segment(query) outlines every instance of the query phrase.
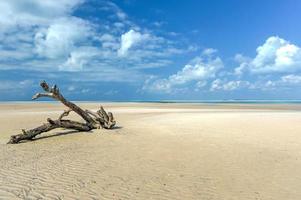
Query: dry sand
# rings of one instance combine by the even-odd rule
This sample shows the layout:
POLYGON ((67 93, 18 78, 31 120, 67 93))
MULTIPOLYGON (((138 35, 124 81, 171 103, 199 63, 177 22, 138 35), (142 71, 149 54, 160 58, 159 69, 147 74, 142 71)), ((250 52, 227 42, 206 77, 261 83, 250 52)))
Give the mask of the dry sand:
MULTIPOLYGON (((39 103, 26 104, 0 104, 0 199, 138 199, 186 199, 253 200, 257 199, 266 200, 301 200, 301 107, 294 105, 244 105, 184 104, 106 103, 105 108, 115 114, 119 126, 113 130, 97 130, 87 133, 79 133, 70 131, 56 130, 40 136, 41 139, 16 145, 6 145, 10 135, 19 133, 21 128, 32 128, 44 122, 47 117, 55 118, 65 108, 59 104, 39 103)), ((91 109, 97 109, 98 104, 92 103, 85 103, 80 106, 91 109)))

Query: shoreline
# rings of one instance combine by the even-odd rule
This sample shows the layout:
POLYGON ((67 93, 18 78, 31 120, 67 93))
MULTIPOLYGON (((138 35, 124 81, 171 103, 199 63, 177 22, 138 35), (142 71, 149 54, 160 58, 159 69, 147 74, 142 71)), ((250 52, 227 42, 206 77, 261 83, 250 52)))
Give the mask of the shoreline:
MULTIPOLYGON (((70 101, 80 103, 165 103, 170 104, 174 103, 185 104, 301 104, 301 100, 153 100, 147 101, 141 100, 123 101, 99 100, 74 100, 70 99, 70 101)), ((60 103, 54 100, 22 100, 18 101, 11 100, 13 101, 0 101, 0 104, 13 103, 18 103, 16 104, 25 103, 32 103, 36 102, 43 103, 60 103)))
MULTIPOLYGON (((298 112, 301 111, 301 104, 291 103, 237 103, 193 103, 171 102, 173 103, 151 102, 98 102, 72 101, 84 107, 91 109, 97 109, 101 105, 107 107, 116 108, 132 107, 133 109, 140 108, 154 108, 167 109, 171 108, 176 109, 187 109, 210 110, 218 109, 223 110, 231 109, 236 110, 257 110, 267 111, 271 110, 276 111, 294 111, 298 112)), ((0 110, 6 110, 11 108, 16 109, 28 109, 37 108, 41 109, 45 108, 47 111, 47 107, 62 109, 66 107, 59 102, 55 101, 29 101, 27 102, 8 102, 0 103, 0 110)))

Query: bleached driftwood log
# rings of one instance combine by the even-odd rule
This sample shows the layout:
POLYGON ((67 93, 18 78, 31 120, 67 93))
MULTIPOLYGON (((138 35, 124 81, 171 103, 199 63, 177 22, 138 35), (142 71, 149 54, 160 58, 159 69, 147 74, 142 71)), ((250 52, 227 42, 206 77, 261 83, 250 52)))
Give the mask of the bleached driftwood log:
POLYGON ((61 114, 57 120, 53 120, 48 118, 46 123, 40 126, 30 130, 25 130, 23 129, 21 134, 12 135, 8 143, 9 144, 14 144, 19 142, 23 140, 32 140, 36 136, 44 132, 47 132, 56 128, 73 129, 79 131, 89 131, 93 129, 97 129, 102 128, 109 129, 113 128, 116 123, 114 119, 113 114, 110 112, 107 113, 101 105, 100 109, 96 112, 93 112, 88 110, 84 110, 75 104, 65 99, 61 93, 60 94, 59 88, 55 85, 50 88, 48 84, 44 81, 40 84, 45 92, 43 93, 38 93, 33 96, 33 100, 37 99, 41 97, 47 97, 52 98, 59 101, 69 108, 69 109, 65 111, 61 114), (64 120, 63 118, 69 115, 70 111, 77 113, 80 117, 84 119, 85 123, 69 120, 64 120))

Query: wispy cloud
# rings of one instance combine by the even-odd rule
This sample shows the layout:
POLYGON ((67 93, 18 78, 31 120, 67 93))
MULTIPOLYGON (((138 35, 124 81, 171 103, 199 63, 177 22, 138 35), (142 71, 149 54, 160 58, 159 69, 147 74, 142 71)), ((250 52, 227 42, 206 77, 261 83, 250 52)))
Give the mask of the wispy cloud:
MULTIPOLYGON (((129 72, 136 74, 143 74, 138 70, 146 68, 154 68, 167 66, 171 64, 173 55, 185 53, 191 50, 179 46, 175 43, 164 37, 158 36, 149 29, 140 27, 130 20, 127 14, 115 4, 109 1, 99 1, 97 4, 97 9, 112 13, 101 19, 101 23, 94 19, 91 20, 72 15, 75 10, 86 4, 86 0, 63 0, 59 3, 48 0, 44 1, 33 0, 29 2, 22 3, 14 0, 0 3, 0 25, 4 27, 0 32, 0 38, 2 38, 0 45, 0 69, 17 69, 50 72, 62 72, 66 71, 82 73, 78 78, 87 79, 83 76, 92 71, 96 74, 95 78, 105 75, 116 78, 110 80, 117 80, 124 81, 122 73, 114 73, 122 71, 125 75, 129 72)), ((103 81, 103 79, 98 79, 98 81, 103 81)))
POLYGON ((250 83, 249 81, 243 81, 239 80, 231 81, 224 81, 220 79, 215 79, 211 84, 210 91, 223 90, 227 91, 231 91, 240 89, 245 88, 249 88, 251 84, 250 83))
POLYGON ((35 82, 31 80, 11 81, 13 80, 1 80, 0 83, 0 91, 2 92, 13 91, 11 90, 15 91, 19 91, 27 88, 35 82))

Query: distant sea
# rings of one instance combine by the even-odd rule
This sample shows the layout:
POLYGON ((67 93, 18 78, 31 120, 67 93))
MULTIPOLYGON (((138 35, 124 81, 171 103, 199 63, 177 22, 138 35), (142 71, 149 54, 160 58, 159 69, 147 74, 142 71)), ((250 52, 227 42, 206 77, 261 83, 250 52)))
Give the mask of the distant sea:
MULTIPOLYGON (((71 101, 79 103, 95 103, 99 102, 104 103, 182 103, 211 104, 301 104, 301 100, 151 100, 147 101, 143 100, 123 101, 104 101, 100 100, 90 101, 85 101, 71 100, 71 101)), ((59 103, 61 102, 53 101, 44 101, 38 100, 40 101, 0 101, 0 104, 10 104, 35 103, 59 103)))

